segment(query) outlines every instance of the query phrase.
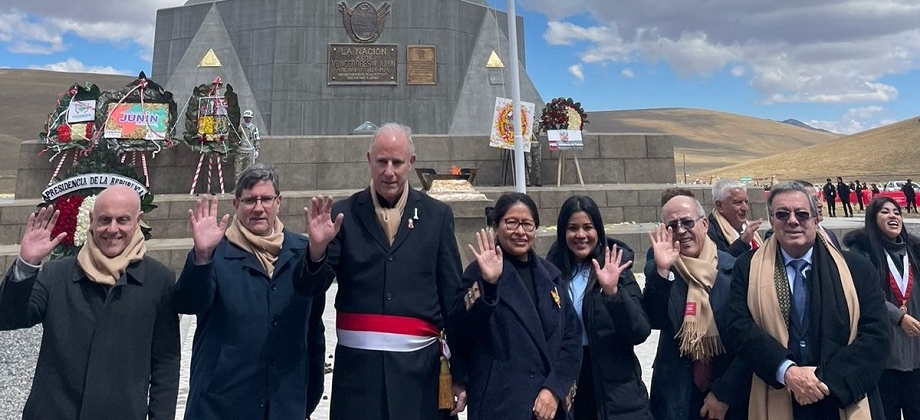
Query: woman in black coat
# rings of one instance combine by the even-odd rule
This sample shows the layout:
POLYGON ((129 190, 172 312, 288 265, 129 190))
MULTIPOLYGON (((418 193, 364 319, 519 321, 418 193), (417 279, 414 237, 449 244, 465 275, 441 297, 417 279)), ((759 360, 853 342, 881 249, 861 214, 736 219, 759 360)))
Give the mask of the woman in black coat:
POLYGON ((467 377, 455 378, 455 382, 466 382, 470 420, 486 419, 519 420, 559 420, 569 418, 570 408, 581 360, 580 331, 576 313, 561 281, 559 270, 532 250, 539 218, 535 202, 525 194, 509 193, 498 198, 492 216, 492 230, 477 233, 477 247, 469 246, 476 259, 463 274, 464 293, 458 298, 449 318, 456 334, 449 338, 453 355, 451 361, 456 371, 468 372, 467 377))
POLYGON ((886 419, 901 419, 902 412, 905 420, 920 420, 920 399, 915 395, 920 387, 920 322, 917 318, 920 313, 920 296, 916 282, 920 273, 920 239, 909 234, 904 227, 900 207, 895 200, 889 197, 877 197, 870 202, 866 209, 864 229, 849 232, 844 238, 844 244, 853 252, 864 256, 872 262, 879 274, 880 285, 886 297, 886 304, 890 326, 891 348, 886 367, 878 384, 879 392, 886 419))
POLYGON ((642 380, 641 368, 633 346, 643 343, 651 333, 650 323, 642 308, 640 288, 629 268, 634 258, 633 251, 624 243, 605 236, 604 227, 597 204, 589 196, 577 195, 569 198, 562 205, 557 223, 557 238, 546 258, 562 271, 562 281, 582 322, 581 343, 583 347, 583 358, 573 410, 575 420, 652 419, 649 409, 648 391, 642 380))

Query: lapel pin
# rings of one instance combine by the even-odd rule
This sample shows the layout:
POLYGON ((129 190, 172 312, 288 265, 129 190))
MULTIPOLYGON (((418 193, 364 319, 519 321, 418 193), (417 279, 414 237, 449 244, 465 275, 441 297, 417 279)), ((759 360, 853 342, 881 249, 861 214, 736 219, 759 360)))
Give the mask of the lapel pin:
POLYGON ((551 294, 552 297, 557 306, 557 307, 561 308, 561 300, 556 287, 554 285, 554 288, 551 294))
POLYGON ((414 226, 413 219, 408 219, 408 229, 414 229, 414 226))
POLYGON ((417 220, 419 220, 418 211, 418 209, 416 208, 414 208, 414 215, 412 219, 417 220))

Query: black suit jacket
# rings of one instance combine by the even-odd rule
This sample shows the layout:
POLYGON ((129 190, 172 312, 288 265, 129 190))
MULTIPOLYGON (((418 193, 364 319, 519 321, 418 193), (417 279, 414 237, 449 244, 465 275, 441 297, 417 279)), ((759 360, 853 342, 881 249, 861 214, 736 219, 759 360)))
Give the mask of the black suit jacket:
POLYGON ((746 252, 751 250, 751 246, 738 239, 733 240, 730 242, 728 238, 726 238, 719 226, 714 216, 710 213, 708 216, 708 235, 715 243, 718 250, 726 252, 736 258, 746 252))

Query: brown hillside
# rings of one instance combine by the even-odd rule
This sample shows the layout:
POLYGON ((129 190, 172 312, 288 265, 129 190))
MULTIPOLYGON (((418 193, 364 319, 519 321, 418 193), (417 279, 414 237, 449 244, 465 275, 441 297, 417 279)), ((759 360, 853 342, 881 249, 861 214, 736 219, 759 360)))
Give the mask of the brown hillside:
POLYGON ((735 162, 745 161, 818 144, 840 137, 839 135, 799 127, 770 120, 710 110, 673 108, 669 109, 656 109, 589 112, 587 130, 594 132, 656 132, 669 134, 673 137, 678 177, 683 177, 682 159, 685 154, 688 174, 695 174, 735 162))
POLYGON ((38 135, 43 129, 45 119, 55 106, 58 96, 75 83, 94 83, 104 90, 112 90, 119 89, 136 77, 96 74, 58 72, 39 70, 0 69, 0 133, 24 140, 38 139, 38 135))
POLYGON ((808 179, 823 179, 829 177, 841 176, 847 179, 857 178, 868 180, 886 181, 890 178, 920 178, 920 168, 917 163, 920 162, 920 149, 917 145, 917 141, 920 137, 920 123, 916 117, 906 120, 798 150, 793 150, 739 164, 705 172, 704 176, 733 177, 750 176, 756 178, 768 178, 775 175, 778 180, 803 178, 808 179))

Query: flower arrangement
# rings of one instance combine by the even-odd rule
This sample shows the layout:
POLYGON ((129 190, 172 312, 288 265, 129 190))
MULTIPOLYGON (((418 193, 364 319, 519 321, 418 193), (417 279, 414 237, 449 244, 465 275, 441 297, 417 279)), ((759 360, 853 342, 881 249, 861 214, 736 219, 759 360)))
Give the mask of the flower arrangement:
POLYGON ((90 146, 90 142, 95 134, 95 116, 94 111, 95 101, 102 95, 99 87, 94 84, 87 83, 83 85, 74 83, 66 92, 59 94, 54 110, 49 114, 44 126, 44 131, 40 133, 40 138, 46 149, 58 153, 73 149, 84 150, 90 146), (71 116, 71 107, 75 110, 81 109, 86 113, 82 118, 74 118, 81 122, 70 122, 71 116))
POLYGON ((73 244, 78 247, 82 246, 88 238, 90 226, 91 226, 90 213, 94 207, 97 195, 91 195, 86 197, 85 197, 79 208, 76 219, 76 227, 73 236, 73 244))
POLYGON ((86 197, 76 194, 71 194, 60 198, 55 203, 55 209, 59 211, 58 220, 53 229, 51 236, 55 237, 63 232, 67 234, 58 247, 74 247, 75 234, 77 226, 77 218, 79 209, 86 197))
POLYGON ((194 88, 186 107, 185 118, 185 129, 183 137, 184 142, 191 148, 200 153, 216 154, 225 157, 236 150, 236 146, 239 142, 239 134, 236 128, 239 124, 241 114, 237 95, 229 84, 224 85, 218 76, 211 84, 201 84, 194 88))
POLYGON ((571 98, 558 97, 546 104, 542 111, 539 122, 539 130, 545 133, 548 130, 568 129, 575 130, 583 130, 585 124, 589 122, 587 119, 587 114, 582 107, 580 102, 576 102, 571 98))

